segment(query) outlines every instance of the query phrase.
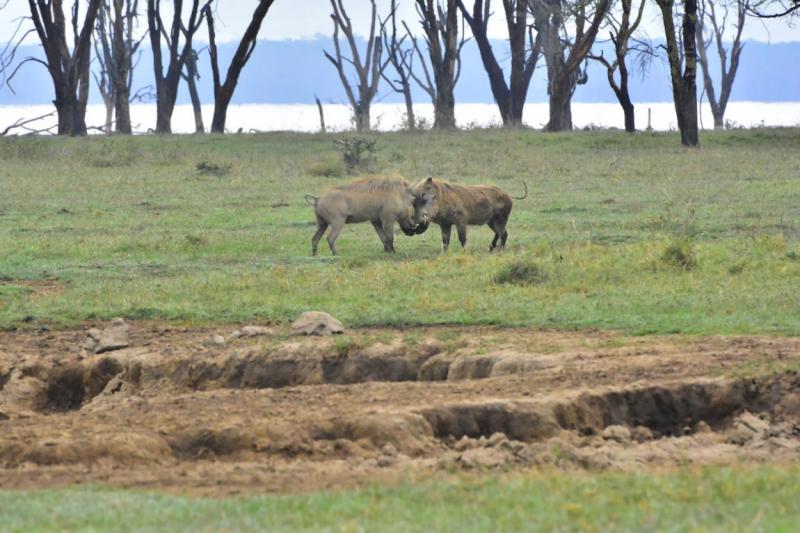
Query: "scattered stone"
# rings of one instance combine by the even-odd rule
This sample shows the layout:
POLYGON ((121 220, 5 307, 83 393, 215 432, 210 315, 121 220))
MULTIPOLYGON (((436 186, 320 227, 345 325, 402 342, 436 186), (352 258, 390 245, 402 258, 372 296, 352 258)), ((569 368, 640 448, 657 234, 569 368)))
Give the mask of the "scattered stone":
POLYGON ((301 314, 291 326, 293 335, 311 335, 326 336, 343 333, 344 329, 340 321, 327 313, 315 311, 309 311, 301 314))
POLYGON ((481 436, 478 440, 478 446, 481 447, 486 447, 488 440, 485 436, 481 436))
POLYGON ((9 420, 10 418, 8 415, 3 412, 0 412, 0 421, 2 421, 9 420))
POLYGON ((225 338, 221 335, 215 334, 204 341, 203 345, 210 346, 223 346, 226 342, 225 338))
POLYGON ((765 435, 769 428, 769 423, 761 419, 749 412, 747 410, 737 417, 735 425, 736 429, 743 429, 755 435, 765 435))
POLYGON ((712 430, 708 423, 704 421, 701 421, 696 424, 695 431, 697 433, 710 433, 712 430))
POLYGON ((619 425, 612 425, 605 428, 602 433, 603 439, 615 441, 621 443, 626 443, 631 441, 631 431, 627 427, 619 425))
POLYGON ((631 434, 632 439, 638 443, 641 443, 653 440, 654 436, 652 430, 645 426, 640 425, 634 428, 631 434))
POLYGON ((252 325, 241 328, 240 333, 240 337, 254 337, 259 336, 270 335, 274 332, 270 328, 259 326, 253 326, 252 325))
POLYGON ((119 349, 125 348, 129 346, 129 338, 128 334, 129 326, 122 318, 116 318, 111 321, 109 326, 102 331, 96 328, 92 328, 87 331, 87 338, 84 344, 84 348, 88 351, 98 354, 119 349))
POLYGON ((397 456, 398 451, 394 445, 390 443, 386 443, 382 448, 382 452, 384 456, 388 456, 393 457, 397 456))
POLYGON ((490 436, 487 442, 488 447, 495 447, 499 445, 504 442, 507 442, 508 440, 507 436, 501 432, 496 432, 490 436))
POLYGON ((464 451, 470 449, 474 447, 475 441, 464 435, 460 440, 457 441, 453 447, 455 451, 464 451))

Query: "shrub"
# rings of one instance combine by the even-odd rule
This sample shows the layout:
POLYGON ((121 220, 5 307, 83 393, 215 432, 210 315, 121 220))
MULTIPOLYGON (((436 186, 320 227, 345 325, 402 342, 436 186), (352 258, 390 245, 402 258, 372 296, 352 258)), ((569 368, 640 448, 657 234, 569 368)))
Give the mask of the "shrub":
POLYGON ((539 285, 548 281, 549 277, 546 271, 536 263, 532 262, 514 262, 500 270, 494 277, 495 283, 500 284, 529 285, 539 285))
POLYGON ((697 266, 697 262, 696 253, 693 246, 689 240, 685 239, 679 239, 673 241, 665 248, 660 257, 661 262, 669 266, 679 268, 686 271, 691 270, 697 266))

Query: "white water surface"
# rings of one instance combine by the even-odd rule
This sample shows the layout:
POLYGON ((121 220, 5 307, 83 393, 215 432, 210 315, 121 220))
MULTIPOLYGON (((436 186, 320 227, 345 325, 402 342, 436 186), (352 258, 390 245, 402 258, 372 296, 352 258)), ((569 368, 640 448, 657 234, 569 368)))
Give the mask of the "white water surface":
MULTIPOLYGON (((229 106, 226 128, 231 132, 272 131, 290 131, 311 132, 320 131, 319 115, 316 105, 294 104, 247 104, 229 106)), ((726 120, 731 127, 800 126, 800 102, 771 103, 751 102, 730 102, 726 112, 726 120)), ((572 103, 573 121, 576 130, 588 127, 623 128, 623 114, 619 105, 611 103, 572 103)), ((636 124, 638 129, 646 129, 649 111, 651 128, 661 131, 675 130, 677 125, 673 103, 636 103, 636 124)), ((456 119, 459 127, 467 128, 500 126, 501 122, 496 105, 481 103, 456 104, 456 119)), ((381 131, 397 130, 403 125, 405 112, 404 104, 378 104, 372 106, 372 127, 381 131)), ((31 106, 0 106, 0 132, 20 119, 33 118, 54 111, 51 105, 31 106)), ((325 104, 324 109, 327 131, 347 131, 353 129, 350 107, 339 104, 325 104)), ((156 104, 135 104, 131 106, 132 122, 137 133, 145 133, 155 127, 156 104)), ((193 133, 195 128, 191 105, 177 105, 174 112, 172 126, 174 133, 193 133)), ((541 128, 548 121, 548 105, 544 103, 529 103, 525 106, 523 122, 530 127, 541 128)), ((90 105, 87 110, 87 125, 101 127, 105 120, 105 108, 101 105, 90 105)), ((429 126, 433 121, 433 108, 431 104, 416 104, 414 113, 429 126)), ((43 129, 57 124, 55 114, 27 125, 31 129, 43 129)), ((701 113, 702 125, 706 130, 714 127, 709 105, 703 105, 701 113)), ((203 105, 203 113, 206 129, 210 126, 214 105, 203 105)), ((25 134, 27 130, 13 129, 12 134, 25 134)))

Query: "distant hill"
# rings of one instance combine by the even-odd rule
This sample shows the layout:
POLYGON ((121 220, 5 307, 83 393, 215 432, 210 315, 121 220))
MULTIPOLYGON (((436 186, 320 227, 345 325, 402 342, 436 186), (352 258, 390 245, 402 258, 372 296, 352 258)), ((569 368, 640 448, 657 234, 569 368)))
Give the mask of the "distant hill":
MULTIPOLYGON (((346 97, 334 68, 323 56, 322 49, 332 49, 330 38, 322 37, 312 40, 260 41, 241 77, 233 103, 313 103, 315 94, 325 102, 346 103, 346 97)), ((731 100, 770 102, 800 101, 800 42, 773 44, 749 41, 745 47, 731 100)), ((53 97, 52 84, 42 65, 30 63, 19 72, 14 81, 15 95, 6 87, 0 88, 0 105, 28 105, 49 103, 53 97)), ((456 91, 456 101, 462 103, 490 103, 494 100, 474 41, 464 47, 462 73, 456 91)), ((631 92, 635 102, 671 102, 671 91, 666 63, 656 60, 643 80, 638 74, 632 81, 631 92)), ((607 83, 604 68, 593 62, 589 68, 589 82, 576 90, 574 102, 617 102, 607 83)), ((141 58, 135 74, 135 87, 152 84, 152 57, 146 49, 141 58)), ((213 103, 208 57, 204 52, 200 60, 201 78, 199 85, 204 103, 213 103)), ((546 102, 546 74, 542 68, 534 76, 528 99, 532 102, 546 102)), ((383 82, 377 100, 384 102, 402 102, 401 98, 383 82)), ((234 43, 220 45, 221 62, 224 70, 236 47, 234 43)), ((28 46, 18 52, 17 57, 42 56, 38 46, 28 46)), ((505 41, 496 41, 492 44, 500 57, 508 57, 505 41)), ((414 101, 429 102, 427 94, 417 88, 414 101)), ((188 94, 183 90, 179 97, 179 103, 189 103, 188 94)), ((100 102, 99 92, 93 86, 92 103, 100 102)))

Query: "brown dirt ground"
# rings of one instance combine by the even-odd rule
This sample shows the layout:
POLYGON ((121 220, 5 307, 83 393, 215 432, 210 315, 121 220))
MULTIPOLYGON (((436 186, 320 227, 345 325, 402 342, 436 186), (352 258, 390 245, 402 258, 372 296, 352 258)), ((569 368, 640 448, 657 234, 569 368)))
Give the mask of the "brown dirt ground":
POLYGON ((98 355, 85 349, 86 330, 0 332, 0 488, 39 488, 84 483, 220 494, 256 491, 294 491, 420 478, 451 470, 506 471, 534 468, 595 469, 641 469, 692 463, 800 460, 800 339, 784 337, 627 337, 604 331, 566 332, 484 327, 457 328, 361 329, 336 338, 299 338, 276 326, 258 336, 231 338, 234 327, 194 328, 142 322, 130 324, 130 347, 98 355))

